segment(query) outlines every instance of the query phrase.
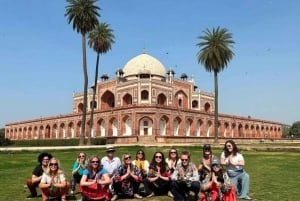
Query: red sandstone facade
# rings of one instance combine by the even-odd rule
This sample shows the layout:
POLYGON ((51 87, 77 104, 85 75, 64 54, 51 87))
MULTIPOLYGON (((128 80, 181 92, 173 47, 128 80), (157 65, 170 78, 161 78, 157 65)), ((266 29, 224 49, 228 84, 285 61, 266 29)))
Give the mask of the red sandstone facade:
MULTIPOLYGON (((124 68, 117 70, 115 78, 110 79, 105 75, 101 76, 102 80, 97 83, 96 101, 95 106, 93 128, 90 128, 89 123, 92 98, 91 90, 88 95, 88 108, 86 130, 85 137, 89 134, 91 129, 92 137, 106 137, 109 142, 114 143, 135 143, 139 142, 143 143, 164 142, 198 142, 213 139, 214 133, 214 94, 203 92, 197 89, 192 78, 190 81, 184 73, 179 79, 174 77, 174 71, 170 70, 166 71, 162 63, 155 58, 145 53, 143 53, 128 61, 124 68)), ((20 122, 10 123, 5 126, 5 137, 13 140, 36 139, 48 139, 79 138, 83 104, 83 93, 78 93, 73 95, 73 112, 70 114, 41 118, 20 122)), ((248 140, 275 139, 281 138, 282 132, 282 128, 281 123, 247 117, 243 117, 223 114, 219 114, 219 121, 218 134, 220 139, 236 138, 248 140)))

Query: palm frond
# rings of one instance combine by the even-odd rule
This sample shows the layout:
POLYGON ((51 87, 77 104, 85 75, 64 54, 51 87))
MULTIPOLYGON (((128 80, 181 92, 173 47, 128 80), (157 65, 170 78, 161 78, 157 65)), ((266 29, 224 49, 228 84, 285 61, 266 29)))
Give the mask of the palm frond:
POLYGON ((95 51, 100 54, 108 52, 111 48, 112 44, 115 42, 114 39, 113 30, 109 28, 109 24, 105 23, 101 23, 95 27, 95 29, 90 32, 88 37, 89 39, 88 43, 90 47, 94 49, 94 51, 95 51))

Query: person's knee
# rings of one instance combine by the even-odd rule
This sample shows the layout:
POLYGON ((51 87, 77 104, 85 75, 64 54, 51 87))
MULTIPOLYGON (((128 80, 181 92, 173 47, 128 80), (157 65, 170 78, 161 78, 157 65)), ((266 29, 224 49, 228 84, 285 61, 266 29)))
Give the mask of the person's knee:
POLYGON ((32 186, 33 185, 32 180, 31 178, 28 178, 26 182, 27 184, 27 186, 32 186))

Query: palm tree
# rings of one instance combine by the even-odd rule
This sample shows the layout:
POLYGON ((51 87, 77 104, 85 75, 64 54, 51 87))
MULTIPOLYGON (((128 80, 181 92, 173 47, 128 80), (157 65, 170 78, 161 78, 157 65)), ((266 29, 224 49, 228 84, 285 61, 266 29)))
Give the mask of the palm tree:
POLYGON ((99 64, 99 55, 105 53, 106 53, 110 50, 112 45, 115 41, 114 40, 113 30, 109 28, 109 24, 104 23, 100 23, 100 24, 96 26, 94 30, 90 32, 88 36, 89 40, 88 43, 91 48, 97 53, 96 65, 95 72, 95 78, 93 88, 93 96, 91 109, 90 126, 90 131, 87 144, 91 144, 91 134, 93 126, 93 117, 95 105, 95 96, 97 89, 98 68, 99 64))
POLYGON ((66 0, 70 4, 66 6, 66 10, 65 17, 67 17, 68 23, 73 23, 73 30, 75 30, 82 35, 82 49, 83 61, 84 83, 84 88, 83 109, 81 127, 81 131, 80 136, 79 145, 84 145, 85 131, 86 117, 87 101, 88 79, 87 69, 86 54, 86 34, 95 28, 95 26, 99 24, 97 17, 101 16, 98 12, 101 8, 95 5, 97 0, 66 0))
POLYGON ((218 141, 218 73, 224 70, 227 66, 227 65, 234 55, 232 49, 234 42, 232 38, 232 34, 228 32, 229 31, 225 28, 216 27, 218 28, 213 28, 212 31, 208 29, 202 32, 206 35, 197 37, 201 40, 197 45, 200 49, 201 48, 197 55, 198 62, 204 65, 206 71, 210 72, 214 72, 215 99, 214 123, 214 142, 217 143, 218 141))

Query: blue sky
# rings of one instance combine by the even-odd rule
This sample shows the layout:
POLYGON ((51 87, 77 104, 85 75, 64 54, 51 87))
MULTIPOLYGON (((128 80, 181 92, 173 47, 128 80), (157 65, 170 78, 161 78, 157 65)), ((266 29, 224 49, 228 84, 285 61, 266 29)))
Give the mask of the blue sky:
MULTIPOLYGON (((300 119, 300 92, 298 88, 300 80, 300 17, 299 13, 300 1, 296 0, 240 0, 212 1, 191 0, 187 1, 179 0, 101 0, 96 4, 102 8, 100 21, 109 23, 114 32, 116 42, 113 46, 111 51, 100 57, 100 75, 106 73, 113 78, 117 68, 123 68, 127 61, 141 53, 143 48, 151 55, 157 58, 168 68, 173 68, 178 78, 183 72, 190 76, 194 75, 197 86, 203 91, 214 92, 213 74, 205 71, 203 66, 197 63, 196 55, 199 49, 196 45, 199 41, 196 36, 203 35, 203 30, 219 26, 225 27, 231 32, 236 43, 233 50, 235 55, 225 70, 219 74, 219 112, 275 121, 290 124, 300 119)), ((0 106, 0 128, 8 123, 48 116, 72 113, 72 94, 83 90, 82 58, 81 51, 81 36, 75 32, 64 17, 66 2, 62 0, 1 0, 0 15, 0 67, 1 71, 0 88, 1 93, 0 106)), ((88 48, 89 82, 92 86, 96 58, 96 54, 88 48)))

